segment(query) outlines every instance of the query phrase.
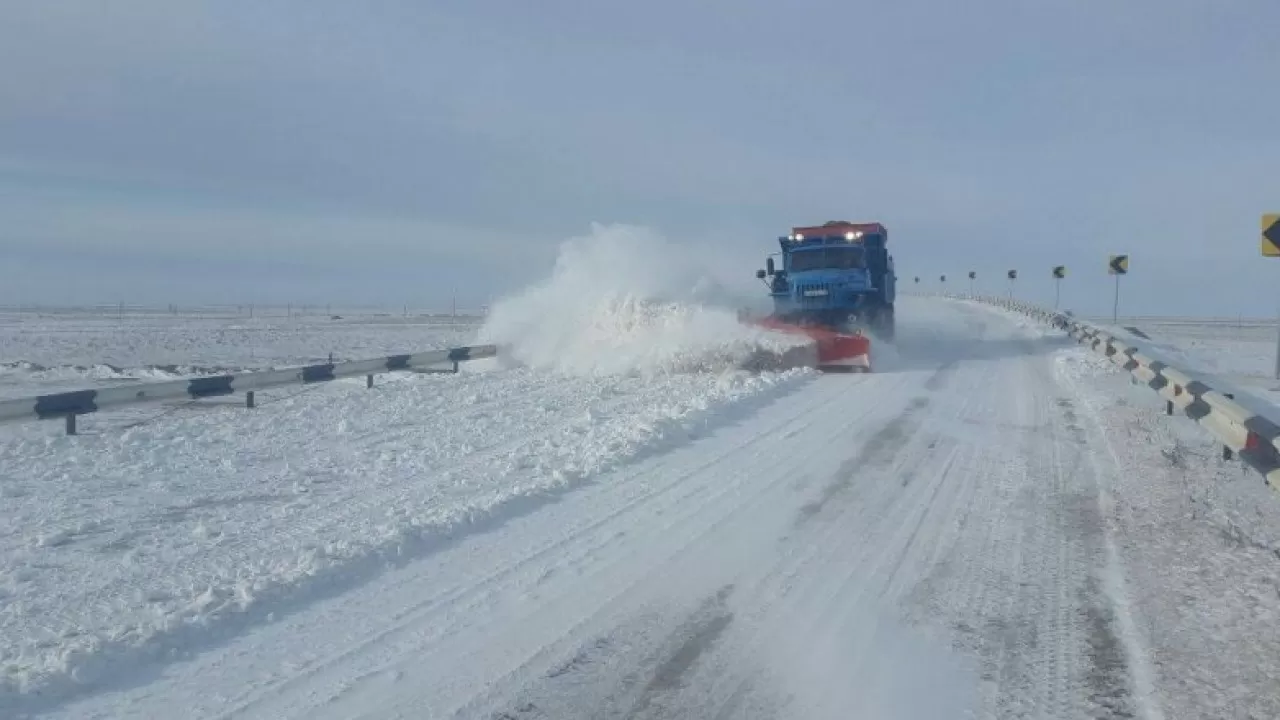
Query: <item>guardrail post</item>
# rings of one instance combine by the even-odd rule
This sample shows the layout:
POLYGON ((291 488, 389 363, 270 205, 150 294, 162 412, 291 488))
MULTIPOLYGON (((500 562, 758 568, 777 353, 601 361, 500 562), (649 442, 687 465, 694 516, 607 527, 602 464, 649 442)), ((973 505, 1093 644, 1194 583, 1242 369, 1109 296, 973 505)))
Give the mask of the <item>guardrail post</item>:
POLYGON ((246 399, 245 397, 246 408, 253 409, 255 406, 255 392, 251 390, 246 392, 246 399))
POLYGON ((374 378, 373 374, 366 375, 366 385, 367 389, 373 388, 374 382, 374 378))
POLYGON ((453 363, 453 370, 452 370, 455 374, 459 372, 459 362, 455 360, 453 363))
POLYGON ((77 435, 77 416, 73 413, 65 415, 66 434, 69 436, 77 435))
MULTIPOLYGON (((1234 459, 1234 452, 1231 447, 1224 444, 1222 456, 1224 461, 1228 461, 1234 459)), ((1229 399, 1234 399, 1234 394, 1225 392, 1221 395, 1229 399)))

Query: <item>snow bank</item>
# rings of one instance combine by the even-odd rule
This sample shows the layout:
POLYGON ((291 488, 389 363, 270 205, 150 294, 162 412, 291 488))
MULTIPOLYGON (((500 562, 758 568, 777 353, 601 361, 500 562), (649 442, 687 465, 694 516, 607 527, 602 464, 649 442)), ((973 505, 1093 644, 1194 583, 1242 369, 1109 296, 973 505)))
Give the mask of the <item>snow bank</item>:
POLYGON ((691 265, 682 249, 645 228, 595 225, 591 234, 564 242, 551 277, 495 304, 480 334, 480 342, 500 344, 511 361, 534 368, 575 375, 655 374, 740 367, 761 353, 779 353, 808 344, 806 340, 740 324, 732 299, 707 273, 691 265))

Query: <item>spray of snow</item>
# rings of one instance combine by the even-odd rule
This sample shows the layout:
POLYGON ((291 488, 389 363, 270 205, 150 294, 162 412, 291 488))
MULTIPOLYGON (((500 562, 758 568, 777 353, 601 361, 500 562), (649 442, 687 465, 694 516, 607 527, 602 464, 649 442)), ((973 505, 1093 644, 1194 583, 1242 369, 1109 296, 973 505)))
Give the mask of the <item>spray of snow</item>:
POLYGON ((563 242, 554 270, 547 279, 495 304, 480 334, 480 342, 503 345, 508 361, 535 368, 577 375, 648 374, 736 368, 761 353, 781 353, 804 342, 796 338, 740 324, 736 308, 741 306, 710 272, 695 266, 679 246, 642 227, 596 225, 590 234, 563 242))

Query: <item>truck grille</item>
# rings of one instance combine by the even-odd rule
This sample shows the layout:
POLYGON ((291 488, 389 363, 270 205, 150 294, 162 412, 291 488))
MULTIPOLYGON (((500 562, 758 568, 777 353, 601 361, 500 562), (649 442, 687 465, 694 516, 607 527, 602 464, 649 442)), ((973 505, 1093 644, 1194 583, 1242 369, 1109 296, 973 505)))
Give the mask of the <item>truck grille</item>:
POLYGON ((804 305, 826 305, 834 302, 836 289, 831 283, 817 283, 815 284, 804 284, 796 286, 796 300, 804 305))

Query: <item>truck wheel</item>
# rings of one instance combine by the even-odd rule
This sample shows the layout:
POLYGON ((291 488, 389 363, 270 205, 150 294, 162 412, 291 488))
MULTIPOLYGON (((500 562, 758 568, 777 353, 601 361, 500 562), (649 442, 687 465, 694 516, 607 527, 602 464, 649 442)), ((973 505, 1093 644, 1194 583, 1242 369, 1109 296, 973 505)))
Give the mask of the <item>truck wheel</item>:
POLYGON ((875 314, 875 324, 877 333, 887 340, 893 340, 895 332, 894 309, 892 304, 878 310, 875 314))

